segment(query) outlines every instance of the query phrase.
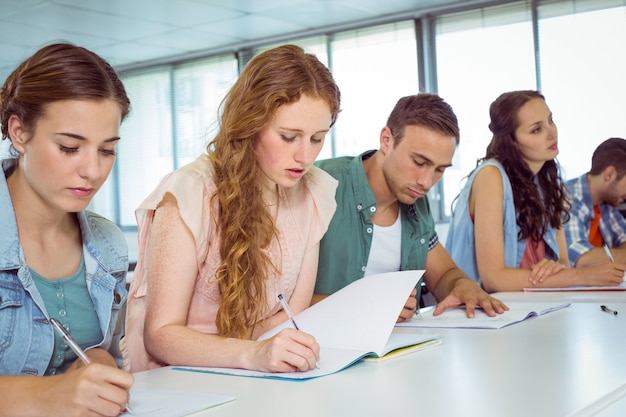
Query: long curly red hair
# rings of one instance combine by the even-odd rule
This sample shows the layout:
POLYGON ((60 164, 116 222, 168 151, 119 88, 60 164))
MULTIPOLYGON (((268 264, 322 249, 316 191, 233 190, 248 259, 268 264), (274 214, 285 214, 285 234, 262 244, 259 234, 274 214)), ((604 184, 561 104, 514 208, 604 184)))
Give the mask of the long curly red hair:
POLYGON ((323 99, 329 106, 332 116, 332 125, 338 116, 340 104, 340 92, 330 72, 314 55, 306 53, 300 46, 284 45, 259 54, 248 63, 220 106, 220 130, 207 149, 212 166, 217 189, 213 197, 218 202, 216 215, 220 238, 220 253, 222 262, 216 273, 222 299, 216 318, 219 334, 227 337, 250 338, 257 320, 268 310, 265 287, 271 271, 279 271, 266 252, 269 244, 278 234, 272 217, 263 198, 262 189, 262 173, 257 163, 254 150, 259 134, 280 106, 298 101, 302 95, 323 99))

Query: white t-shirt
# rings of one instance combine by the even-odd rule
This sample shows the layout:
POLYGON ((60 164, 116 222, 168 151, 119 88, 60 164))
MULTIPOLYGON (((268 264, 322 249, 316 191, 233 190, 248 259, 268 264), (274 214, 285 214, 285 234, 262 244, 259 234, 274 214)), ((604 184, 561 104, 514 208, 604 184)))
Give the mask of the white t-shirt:
POLYGON ((373 237, 366 269, 364 276, 395 271, 399 271, 401 264, 401 214, 399 212, 395 222, 390 226, 383 227, 383 226, 374 225, 373 237))

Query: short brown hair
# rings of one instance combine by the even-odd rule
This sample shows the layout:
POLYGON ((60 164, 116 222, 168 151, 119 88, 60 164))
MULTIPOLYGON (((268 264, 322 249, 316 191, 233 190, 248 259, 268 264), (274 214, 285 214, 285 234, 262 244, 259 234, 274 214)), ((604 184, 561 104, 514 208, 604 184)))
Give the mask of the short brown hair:
POLYGON ((597 147, 592 156, 592 164, 590 174, 593 175, 600 175, 607 167, 612 166, 616 169, 618 179, 621 179, 626 173, 626 140, 621 138, 614 137, 606 140, 597 147))
POLYGON ((439 133, 445 134, 454 137, 458 146, 459 142, 459 133, 460 131, 457 118, 453 111, 451 106, 445 102, 442 98, 435 94, 419 93, 420 94, 403 97, 396 104, 388 118, 387 125, 394 137, 394 147, 398 144, 403 137, 406 126, 423 126, 431 129, 439 133))

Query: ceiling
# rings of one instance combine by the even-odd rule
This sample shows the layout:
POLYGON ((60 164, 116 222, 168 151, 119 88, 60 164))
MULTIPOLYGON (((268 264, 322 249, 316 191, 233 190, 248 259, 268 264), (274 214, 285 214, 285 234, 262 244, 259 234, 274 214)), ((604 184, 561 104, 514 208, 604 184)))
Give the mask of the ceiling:
POLYGON ((16 65, 44 45, 56 41, 69 41, 88 48, 102 56, 117 68, 129 68, 152 63, 168 62, 232 50, 262 40, 274 41, 308 34, 319 34, 326 28, 350 28, 362 25, 394 20, 400 16, 408 18, 449 7, 465 6, 486 1, 468 0, 0 0, 0 80, 4 80, 16 65))

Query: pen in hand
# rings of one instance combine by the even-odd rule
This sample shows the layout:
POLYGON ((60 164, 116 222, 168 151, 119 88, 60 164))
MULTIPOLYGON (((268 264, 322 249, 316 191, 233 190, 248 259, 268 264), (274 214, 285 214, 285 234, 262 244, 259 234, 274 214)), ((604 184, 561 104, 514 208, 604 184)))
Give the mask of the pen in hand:
MULTIPOLYGON (((65 342, 85 365, 90 365, 91 361, 82 348, 78 345, 69 332, 62 324, 58 319, 54 318, 50 318, 50 322, 53 328, 58 332, 65 342)), ((135 414, 130 407, 130 401, 127 403, 125 411, 129 412, 131 414, 135 414)))
POLYGON ((300 330, 294 319, 294 315, 285 299, 284 298, 282 294, 278 294, 278 298, 282 305, 283 309, 294 326, 296 330, 300 330))
POLYGON ((615 262, 613 257, 607 244, 605 243, 603 246, 604 250, 608 257, 610 262, 613 263, 615 262))
POLYGON ((55 330, 59 333, 65 342, 72 350, 82 361, 86 365, 90 365, 91 361, 86 354, 82 349, 74 340, 71 335, 65 327, 55 318, 51 318, 50 322, 55 330))
MULTIPOLYGON (((291 321, 296 330, 300 330, 294 319, 294 315, 285 299, 284 298, 282 294, 278 294, 278 298, 284 310, 288 317, 291 321)), ((319 369, 319 365, 320 364, 316 363, 316 369, 319 369)))

